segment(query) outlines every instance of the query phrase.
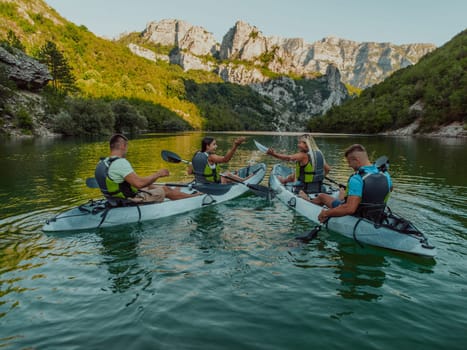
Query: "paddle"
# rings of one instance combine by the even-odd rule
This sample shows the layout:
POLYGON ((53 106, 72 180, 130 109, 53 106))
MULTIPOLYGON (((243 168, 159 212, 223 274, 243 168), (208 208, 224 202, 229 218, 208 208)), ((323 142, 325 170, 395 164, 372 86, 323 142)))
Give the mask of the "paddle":
MULTIPOLYGON (((161 186, 176 187, 183 187, 192 188, 202 193, 214 195, 222 195, 229 191, 233 184, 217 185, 219 184, 188 184, 166 183, 153 183, 153 185, 161 186)), ((94 189, 99 188, 96 178, 86 178, 86 184, 88 188, 92 188, 94 189)))
MULTIPOLYGON (((267 198, 271 198, 272 194, 270 188, 265 186, 254 184, 249 184, 236 179, 228 175, 224 174, 219 174, 222 176, 232 181, 243 185, 248 187, 253 193, 261 197, 267 198)), ((171 163, 178 163, 182 162, 188 164, 192 163, 182 159, 180 156, 173 152, 165 150, 161 150, 161 155, 164 160, 171 163)), ((212 186, 225 186, 223 185, 216 184, 212 184, 212 186)))
POLYGON ((320 223, 314 227, 311 231, 304 235, 295 237, 295 239, 299 240, 305 243, 307 243, 311 241, 312 239, 316 238, 323 225, 327 223, 327 221, 331 218, 327 217, 326 220, 320 223))
MULTIPOLYGON (((99 188, 99 186, 96 179, 91 177, 86 179, 86 184, 88 188, 99 188)), ((185 184, 167 183, 154 183, 154 185, 166 186, 175 187, 189 187, 193 185, 189 184, 185 184)))
POLYGON ((299 240, 305 243, 307 243, 313 239, 317 237, 318 233, 321 229, 324 223, 320 223, 320 224, 315 226, 311 231, 301 236, 294 237, 296 238, 294 239, 299 240))
POLYGON ((269 187, 257 184, 251 184, 243 182, 225 174, 220 174, 220 176, 224 177, 232 181, 243 185, 248 187, 250 191, 251 191, 256 195, 265 198, 272 199, 274 193, 269 187))
POLYGON ((99 186, 96 179, 94 178, 87 178, 86 180, 86 184, 88 188, 99 188, 99 186))
POLYGON ((180 156, 175 153, 172 152, 167 150, 162 150, 161 153, 161 155, 163 159, 164 160, 171 163, 179 163, 181 162, 187 164, 191 164, 191 162, 181 159, 180 156))
POLYGON ((374 163, 377 168, 381 171, 387 171, 389 166, 389 160, 387 156, 381 156, 374 163))
POLYGON ((346 185, 344 185, 326 176, 325 175, 325 179, 337 185, 341 188, 346 189, 346 185))
POLYGON ((255 140, 254 141, 254 142, 259 151, 265 154, 267 153, 268 149, 269 148, 265 146, 255 140))

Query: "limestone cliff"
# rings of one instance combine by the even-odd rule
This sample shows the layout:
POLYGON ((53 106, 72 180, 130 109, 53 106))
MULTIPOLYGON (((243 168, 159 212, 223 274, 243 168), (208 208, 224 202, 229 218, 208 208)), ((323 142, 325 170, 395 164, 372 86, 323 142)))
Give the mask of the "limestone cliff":
POLYGON ((142 37, 148 42, 169 46, 174 46, 192 53, 194 55, 200 56, 214 54, 218 51, 218 45, 212 33, 208 32, 201 27, 192 25, 184 21, 172 19, 166 19, 158 22, 150 22, 142 33, 142 37))
MULTIPOLYGON (((172 19, 149 23, 141 34, 142 42, 172 47, 170 55, 156 58, 168 60, 173 64, 180 65, 185 71, 194 69, 215 72, 226 82, 247 85, 259 93, 272 99, 281 113, 281 119, 276 123, 284 130, 302 129, 309 117, 323 114, 333 106, 342 104, 349 96, 344 83, 361 88, 365 88, 381 81, 395 71, 417 62, 421 57, 436 47, 430 44, 394 45, 390 43, 361 43, 333 37, 325 38, 314 43, 307 43, 300 38, 267 37, 256 27, 244 22, 239 21, 225 34, 221 43, 216 43, 214 36, 201 27, 191 25, 184 21, 172 19)), ((135 53, 150 59, 157 60, 148 51, 130 43, 129 48, 135 53)))
MULTIPOLYGON (((381 43, 369 42, 363 43, 332 37, 328 37, 313 43, 306 43, 302 38, 284 38, 272 36, 264 36, 258 28, 242 21, 238 21, 224 36, 220 45, 216 43, 214 36, 201 27, 191 25, 186 22, 178 20, 163 20, 159 22, 151 22, 142 33, 142 37, 149 42, 164 45, 178 47, 184 54, 184 59, 180 60, 179 56, 171 57, 172 62, 181 65, 185 70, 194 69, 205 69, 212 70, 212 66, 203 66, 200 56, 211 55, 223 61, 244 61, 266 68, 275 73, 282 74, 292 74, 300 76, 313 76, 317 73, 325 74, 327 67, 331 64, 339 69, 343 82, 361 88, 365 88, 381 81, 397 70, 416 63, 423 56, 437 47, 431 44, 418 44, 396 45, 389 43, 381 43), (187 56, 199 56, 198 60, 187 59, 187 56)), ((253 80, 242 79, 241 83, 234 77, 227 76, 225 66, 218 69, 226 80, 244 84, 255 83, 266 78, 259 78, 257 74, 250 74, 253 80)), ((238 77, 238 71, 228 70, 238 77)))

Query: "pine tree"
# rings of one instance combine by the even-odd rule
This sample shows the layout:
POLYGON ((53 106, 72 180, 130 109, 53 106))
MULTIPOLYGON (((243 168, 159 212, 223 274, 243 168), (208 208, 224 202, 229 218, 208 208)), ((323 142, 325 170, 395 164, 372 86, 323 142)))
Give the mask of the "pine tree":
POLYGON ((52 84, 53 88, 57 91, 62 91, 66 93, 71 92, 76 90, 75 83, 75 79, 72 73, 72 70, 63 54, 59 51, 55 43, 48 41, 40 48, 37 59, 42 63, 47 65, 52 76, 52 84))

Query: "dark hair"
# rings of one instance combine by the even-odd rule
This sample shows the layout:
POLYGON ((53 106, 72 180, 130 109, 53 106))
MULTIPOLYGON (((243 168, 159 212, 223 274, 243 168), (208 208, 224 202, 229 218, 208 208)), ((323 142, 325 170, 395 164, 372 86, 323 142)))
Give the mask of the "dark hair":
POLYGON ((212 137, 205 137, 202 139, 201 146, 201 151, 204 152, 206 151, 208 145, 210 145, 214 140, 214 138, 212 137))
POLYGON ((109 141, 110 147, 110 149, 114 149, 118 143, 119 143, 122 141, 129 141, 127 140, 129 139, 122 134, 118 134, 119 133, 112 135, 112 136, 109 141))
POLYGON ((362 152, 366 153, 366 149, 360 144, 354 144, 350 146, 345 150, 345 157, 349 157, 347 156, 355 152, 362 152))

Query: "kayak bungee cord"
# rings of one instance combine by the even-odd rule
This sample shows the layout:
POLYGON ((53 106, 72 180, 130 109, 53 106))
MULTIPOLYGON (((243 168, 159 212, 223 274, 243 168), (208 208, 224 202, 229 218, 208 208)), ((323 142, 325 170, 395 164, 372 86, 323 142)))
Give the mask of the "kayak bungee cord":
POLYGON ((352 234, 354 239, 358 244, 361 248, 364 248, 363 244, 357 239, 356 234, 356 229, 359 224, 363 219, 364 218, 359 218, 355 224, 353 229, 353 233, 352 234))

